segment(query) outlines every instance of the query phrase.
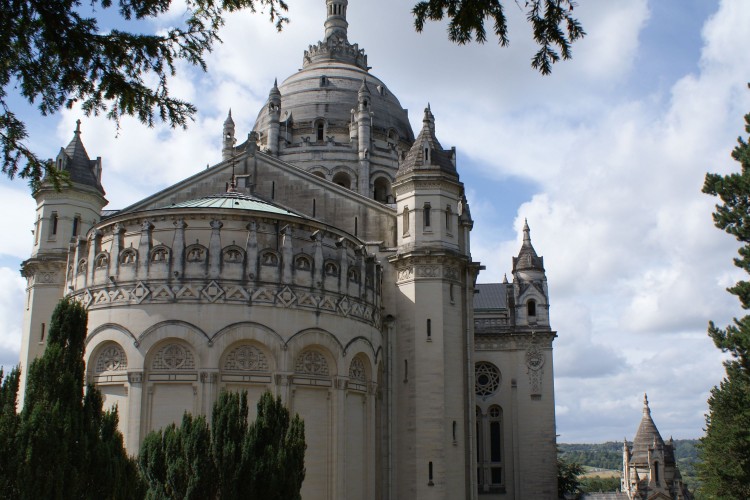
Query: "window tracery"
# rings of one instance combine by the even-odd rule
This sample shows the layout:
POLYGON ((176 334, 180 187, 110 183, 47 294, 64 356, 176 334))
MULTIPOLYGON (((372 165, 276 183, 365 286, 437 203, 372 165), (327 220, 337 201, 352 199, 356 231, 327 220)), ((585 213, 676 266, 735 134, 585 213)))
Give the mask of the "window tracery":
POLYGON ((329 369, 327 360, 323 354, 314 350, 305 350, 297 358, 295 365, 295 371, 298 373, 302 373, 321 376, 325 376, 329 375, 329 369))
POLYGON ((364 364, 361 358, 356 358, 350 363, 349 374, 349 378, 362 383, 366 383, 366 373, 364 364))
POLYGON ((101 373, 107 371, 117 371, 127 369, 127 358, 123 349, 118 344, 110 344, 101 351, 97 358, 95 366, 95 373, 101 373))
POLYGON ((188 370, 196 368, 192 352, 180 344, 172 343, 161 348, 156 354, 152 363, 153 370, 188 370))
POLYGON ((232 350, 228 355, 223 368, 226 370, 249 371, 268 371, 268 362, 264 353, 258 347, 251 345, 242 345, 232 350))
POLYGON ((494 394, 498 390, 500 383, 500 372, 493 364, 486 362, 480 362, 475 365, 475 393, 477 396, 484 397, 494 394))

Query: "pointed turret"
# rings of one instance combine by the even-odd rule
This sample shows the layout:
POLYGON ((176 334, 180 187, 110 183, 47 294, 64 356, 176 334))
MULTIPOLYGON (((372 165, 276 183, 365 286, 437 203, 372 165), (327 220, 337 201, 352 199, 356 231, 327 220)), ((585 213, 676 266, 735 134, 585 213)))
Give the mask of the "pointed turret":
POLYGON ((269 93, 268 101, 267 105, 269 118, 267 134, 267 148, 270 154, 277 156, 279 148, 280 119, 281 113, 281 94, 277 83, 277 79, 274 79, 274 84, 269 93))
POLYGON ((104 195, 104 190, 101 184, 101 157, 94 160, 90 159, 81 139, 81 121, 77 119, 73 138, 67 146, 61 149, 56 159, 56 165, 58 169, 68 172, 70 181, 77 184, 93 188, 98 191, 101 195, 104 195))
POLYGON ((648 450, 653 449, 657 446, 664 447, 664 442, 651 416, 647 395, 644 394, 642 418, 633 441, 633 448, 631 462, 640 465, 648 465, 648 450))
POLYGON ((423 121, 423 126, 413 145, 399 166, 397 176, 403 175, 415 169, 437 169, 445 173, 451 174, 457 177, 455 162, 455 148, 447 151, 442 148, 435 134, 435 120, 429 105, 425 110, 423 121))
POLYGON ((234 144, 236 143, 235 132, 235 124, 232 118, 232 113, 230 108, 228 115, 223 125, 222 154, 222 158, 224 161, 231 159, 234 153, 234 144))
POLYGON ((532 244, 530 236, 530 230, 527 219, 525 220, 523 230, 523 241, 522 246, 517 257, 513 259, 513 265, 514 271, 536 271, 544 273, 543 257, 538 256, 532 244))
POLYGON ((358 91, 358 106, 356 114, 357 128, 359 163, 359 182, 358 189, 359 193, 370 198, 370 158, 372 119, 371 112, 372 96, 364 76, 361 85, 358 91))

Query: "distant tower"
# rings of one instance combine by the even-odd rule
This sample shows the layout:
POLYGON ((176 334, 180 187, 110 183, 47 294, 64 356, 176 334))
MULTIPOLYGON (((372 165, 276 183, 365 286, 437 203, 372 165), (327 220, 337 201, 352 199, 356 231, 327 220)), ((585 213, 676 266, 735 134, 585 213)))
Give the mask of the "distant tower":
POLYGON ((78 120, 73 138, 67 147, 60 149, 55 161, 55 168, 68 173, 71 185, 64 185, 59 192, 48 182, 43 182, 41 188, 33 193, 37 203, 33 250, 30 258, 22 263, 21 273, 27 280, 26 297, 20 358, 21 370, 21 384, 20 399, 22 404, 27 372, 31 362, 45 350, 46 334, 53 309, 66 292, 64 288, 67 274, 75 271, 86 274, 94 262, 89 262, 86 255, 75 253, 82 262, 72 262, 69 258, 69 250, 85 246, 85 237, 90 228, 100 220, 102 208, 108 203, 101 182, 102 163, 100 157, 91 161, 81 140, 80 120, 78 120))
POLYGON ((477 269, 472 263, 466 243, 471 221, 463 194, 464 189, 455 168, 455 151, 443 149, 435 137, 434 118, 428 107, 425 111, 423 128, 398 170, 394 187, 398 213, 398 252, 390 260, 397 272, 397 312, 394 325, 393 384, 396 411, 392 440, 396 491, 391 498, 447 499, 472 498, 475 494, 475 473, 472 466, 473 382, 468 376, 473 370, 471 338, 473 329, 471 302, 477 269), (467 208, 460 220, 458 207, 462 205, 467 208))
POLYGON ((681 474, 677 466, 674 454, 674 447, 672 439, 665 443, 660 434, 651 416, 651 412, 646 394, 644 393, 642 418, 635 435, 631 450, 625 441, 623 453, 623 475, 621 483, 622 491, 627 494, 628 498, 635 500, 648 496, 648 498, 662 498, 676 500, 688 500, 692 497, 682 481, 681 474))
POLYGON ((523 230, 523 244, 517 257, 513 258, 513 265, 515 309, 515 324, 533 327, 537 326, 549 328, 549 310, 547 281, 542 257, 538 256, 531 242, 529 225, 525 220, 523 230))
POLYGON ((223 125, 222 154, 222 159, 225 161, 231 159, 234 154, 234 146, 236 142, 235 133, 235 126, 230 109, 227 117, 223 125))

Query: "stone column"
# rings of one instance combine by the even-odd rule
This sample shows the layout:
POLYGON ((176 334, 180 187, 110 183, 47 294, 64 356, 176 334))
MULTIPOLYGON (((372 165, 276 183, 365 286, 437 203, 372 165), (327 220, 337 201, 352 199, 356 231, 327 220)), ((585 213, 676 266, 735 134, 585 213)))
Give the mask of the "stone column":
POLYGON ((282 235, 282 267, 281 282, 284 284, 291 284, 292 282, 293 251, 292 242, 292 233, 293 231, 291 226, 287 224, 281 231, 282 235))
POLYGON ((187 225, 183 219, 178 219, 173 223, 175 227, 175 233, 172 246, 172 268, 175 278, 181 277, 184 271, 184 261, 185 239, 185 229, 187 225))
POLYGON ((253 220, 247 224, 248 234, 246 246, 246 276, 251 280, 255 280, 258 276, 258 255, 257 232, 257 223, 253 220))
POLYGON ((119 257, 122 246, 122 234, 124 230, 123 226, 117 222, 113 227, 113 232, 112 245, 110 251, 109 272, 109 276, 117 276, 119 267, 119 257))
POLYGON ((151 231, 154 226, 147 218, 141 225, 141 232, 138 250, 137 277, 142 280, 147 278, 151 245, 151 231))
POLYGON ((144 373, 141 369, 140 371, 128 371, 128 414, 127 421, 128 423, 126 448, 131 455, 136 455, 139 449, 142 426, 145 422, 142 422, 143 396, 143 385, 144 373))
POLYGON ((220 232, 223 225, 222 221, 214 219, 210 223, 211 228, 212 228, 209 245, 209 279, 219 279, 221 268, 221 255, 222 249, 220 232))

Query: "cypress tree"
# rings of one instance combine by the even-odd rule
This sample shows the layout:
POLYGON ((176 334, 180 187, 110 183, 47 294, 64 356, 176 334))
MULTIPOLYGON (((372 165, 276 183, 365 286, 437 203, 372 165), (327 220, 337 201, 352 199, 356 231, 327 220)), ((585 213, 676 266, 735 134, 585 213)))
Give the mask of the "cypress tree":
POLYGON ((264 393, 257 406, 258 416, 255 422, 248 425, 247 392, 240 393, 223 392, 214 406, 210 432, 203 416, 195 418, 186 412, 180 426, 172 424, 164 429, 149 433, 142 444, 138 462, 142 475, 149 487, 145 497, 150 500, 183 499, 210 499, 291 500, 300 499, 300 489, 305 476, 304 455, 306 447, 304 439, 304 425, 299 416, 291 417, 279 398, 275 399, 269 392, 264 393))
POLYGON ((83 359, 88 314, 83 306, 71 299, 63 299, 53 311, 45 353, 29 365, 24 408, 20 414, 15 440, 18 456, 14 481, 18 499, 56 499, 79 498, 125 499, 138 497, 141 484, 133 461, 127 456, 122 443, 122 436, 117 430, 117 416, 115 412, 103 412, 101 395, 96 388, 89 386, 84 396, 85 365, 83 359))
MULTIPOLYGON (((709 334, 718 348, 731 355, 725 363, 726 374, 719 386, 712 389, 709 401, 709 413, 706 417, 706 434, 701 440, 700 451, 702 462, 698 467, 699 475, 703 483, 702 492, 713 498, 750 498, 750 316, 747 315, 722 329, 711 322, 709 326, 709 334)), ((739 250, 739 258, 734 259, 735 265, 750 274, 750 145, 740 137, 731 155, 741 166, 740 172, 727 175, 707 174, 702 192, 719 197, 722 203, 717 205, 713 217, 716 226, 734 236, 742 245, 739 250)), ((743 309, 750 309, 750 282, 743 280, 727 290, 738 298, 743 309)), ((745 130, 750 135, 750 114, 746 114, 745 130)))
POLYGON ((0 387, 0 450, 3 450, 0 454, 0 498, 14 498, 18 497, 15 479, 17 474, 18 452, 16 440, 19 418, 17 412, 17 396, 19 385, 20 370, 16 367, 6 377, 0 368, 0 379, 2 383, 0 387))

